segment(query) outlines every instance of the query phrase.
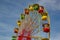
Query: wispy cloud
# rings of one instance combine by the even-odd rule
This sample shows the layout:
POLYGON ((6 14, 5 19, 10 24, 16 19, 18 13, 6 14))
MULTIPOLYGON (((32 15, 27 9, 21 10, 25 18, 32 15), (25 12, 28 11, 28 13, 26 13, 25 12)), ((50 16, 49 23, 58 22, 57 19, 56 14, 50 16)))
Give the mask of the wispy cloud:
POLYGON ((47 9, 54 10, 60 10, 60 4, 59 0, 40 0, 38 3, 45 6, 47 9))
POLYGON ((11 40, 11 37, 9 36, 10 37, 6 36, 0 36, 0 40, 11 40))
POLYGON ((60 40, 60 33, 59 33, 55 34, 55 35, 51 37, 51 40, 60 40))
POLYGON ((13 32, 13 27, 14 29, 13 25, 8 24, 4 23, 0 23, 0 36, 12 36, 13 32))

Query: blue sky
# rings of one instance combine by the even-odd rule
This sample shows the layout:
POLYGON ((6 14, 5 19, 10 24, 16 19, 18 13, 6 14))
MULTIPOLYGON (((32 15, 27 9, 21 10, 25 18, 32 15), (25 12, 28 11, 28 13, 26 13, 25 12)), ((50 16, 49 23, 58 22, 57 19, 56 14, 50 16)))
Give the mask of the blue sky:
POLYGON ((18 26, 16 25, 16 21, 20 18, 20 12, 21 14, 24 10, 24 8, 28 7, 29 4, 32 4, 37 3, 44 6, 47 10, 50 16, 51 24, 51 40, 60 40, 59 36, 60 38, 60 17, 59 19, 60 15, 60 0, 0 0, 0 40, 11 40, 11 36, 13 35, 13 31, 14 27, 18 26))

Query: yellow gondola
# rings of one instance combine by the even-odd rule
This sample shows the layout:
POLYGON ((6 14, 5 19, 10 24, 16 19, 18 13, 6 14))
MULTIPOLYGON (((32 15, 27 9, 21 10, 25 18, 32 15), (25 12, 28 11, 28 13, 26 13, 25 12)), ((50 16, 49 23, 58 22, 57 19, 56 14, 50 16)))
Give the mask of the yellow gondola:
POLYGON ((42 38, 42 40, 50 40, 47 38, 42 38))
POLYGON ((42 16, 41 19, 43 20, 47 20, 47 16, 42 16))
POLYGON ((20 28, 21 23, 20 19, 19 21, 18 19, 17 24, 20 28))
POLYGON ((29 11, 33 11, 33 6, 31 5, 29 5, 29 11))

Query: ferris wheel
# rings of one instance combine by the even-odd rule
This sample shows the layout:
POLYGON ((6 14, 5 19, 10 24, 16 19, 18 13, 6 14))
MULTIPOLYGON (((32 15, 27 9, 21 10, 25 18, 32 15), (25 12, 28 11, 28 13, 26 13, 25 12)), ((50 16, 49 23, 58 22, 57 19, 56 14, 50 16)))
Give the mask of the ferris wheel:
POLYGON ((50 40, 50 18, 48 14, 48 13, 44 7, 38 4, 32 4, 34 5, 29 5, 29 7, 24 9, 24 11, 21 15, 20 13, 20 18, 17 22, 18 27, 16 28, 14 28, 14 33, 17 35, 12 36, 12 40, 50 40), (47 34, 45 36, 45 38, 43 34, 47 34))

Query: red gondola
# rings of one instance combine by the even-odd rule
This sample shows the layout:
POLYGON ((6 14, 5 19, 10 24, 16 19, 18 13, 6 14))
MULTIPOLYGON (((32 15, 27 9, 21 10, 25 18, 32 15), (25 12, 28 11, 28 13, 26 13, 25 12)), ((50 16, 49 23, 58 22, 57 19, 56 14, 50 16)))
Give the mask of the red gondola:
POLYGON ((38 12, 41 14, 43 14, 44 10, 44 7, 42 6, 40 6, 38 12))
POLYGON ((25 14, 29 15, 27 14, 29 14, 29 9, 25 9, 25 14))

